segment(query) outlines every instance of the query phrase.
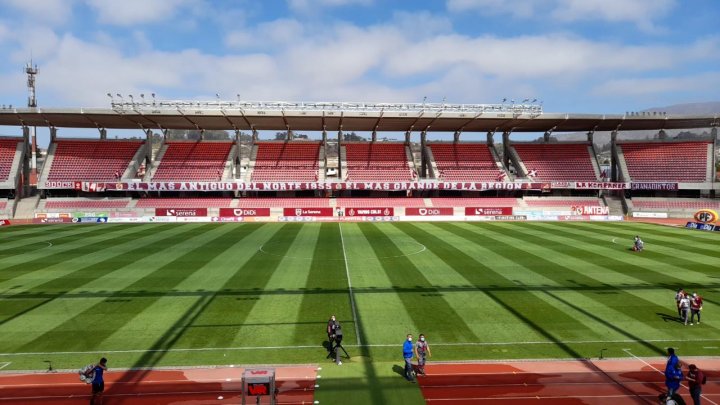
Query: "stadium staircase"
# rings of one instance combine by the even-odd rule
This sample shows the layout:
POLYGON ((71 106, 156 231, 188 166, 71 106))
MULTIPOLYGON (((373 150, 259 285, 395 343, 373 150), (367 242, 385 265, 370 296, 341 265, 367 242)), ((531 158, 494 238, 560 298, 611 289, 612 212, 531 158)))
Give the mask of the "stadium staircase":
POLYGON ((39 204, 40 200, 40 195, 36 195, 28 197, 22 199, 18 202, 16 202, 13 218, 20 219, 27 219, 34 218, 35 211, 39 204))
POLYGON ((131 160, 126 170, 122 175, 122 179, 131 179, 136 178, 139 169, 143 162, 145 162, 145 158, 148 154, 149 148, 152 148, 152 145, 148 145, 147 143, 143 143, 143 145, 138 149, 136 153, 131 160))
POLYGON ((624 216, 628 211, 624 196, 606 194, 601 197, 604 203, 609 209, 609 215, 618 216, 624 216))

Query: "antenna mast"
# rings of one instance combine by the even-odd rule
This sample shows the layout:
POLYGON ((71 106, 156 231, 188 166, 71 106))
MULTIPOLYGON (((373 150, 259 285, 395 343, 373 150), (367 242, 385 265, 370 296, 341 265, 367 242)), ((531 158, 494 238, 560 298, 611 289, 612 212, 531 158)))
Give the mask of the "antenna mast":
POLYGON ((27 80, 28 94, 28 107, 37 107, 35 76, 37 75, 38 71, 37 65, 33 65, 31 60, 25 67, 25 72, 28 76, 27 80))
MULTIPOLYGON (((24 166, 25 178, 25 184, 28 186, 37 186, 38 177, 37 166, 38 155, 37 134, 37 127, 33 127, 29 129, 28 134, 30 139, 25 138, 26 146, 29 140, 30 143, 30 151, 29 162, 26 156, 24 166)), ((27 75, 28 99, 28 107, 33 108, 37 108, 36 87, 36 76, 38 72, 38 67, 32 63, 32 57, 30 61, 25 67, 25 72, 27 75)))

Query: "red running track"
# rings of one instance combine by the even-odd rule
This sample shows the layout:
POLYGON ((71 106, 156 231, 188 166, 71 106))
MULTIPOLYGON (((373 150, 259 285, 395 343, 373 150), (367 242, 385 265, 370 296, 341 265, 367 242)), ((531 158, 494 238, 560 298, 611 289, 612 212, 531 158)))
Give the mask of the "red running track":
MULTIPOLYGON (((239 404, 241 400, 241 379, 244 368, 199 368, 168 370, 153 370, 109 371, 106 375, 106 384, 103 405, 188 405, 239 404)), ((90 386, 80 381, 77 373, 53 373, 47 374, 34 373, 30 374, 0 374, 0 405, 75 405, 89 402, 90 386)), ((315 367, 276 367, 276 386, 279 390, 278 404, 312 404, 314 399, 314 390, 317 372, 315 367)))
MULTIPOLYGON (((660 370, 664 370, 665 362, 661 359, 646 360, 634 359, 630 360, 566 361, 524 361, 500 363, 427 364, 426 369, 427 375, 418 377, 421 389, 428 404, 462 405, 467 404, 496 404, 509 405, 532 404, 588 405, 611 404, 623 405, 636 404, 656 404, 658 394, 665 391, 664 378, 660 370)), ((693 359, 694 363, 708 375, 708 382, 703 388, 704 404, 720 404, 720 359, 693 359)), ((686 384, 679 392, 688 403, 692 403, 686 384)), ((684 372, 688 371, 685 363, 684 372)))

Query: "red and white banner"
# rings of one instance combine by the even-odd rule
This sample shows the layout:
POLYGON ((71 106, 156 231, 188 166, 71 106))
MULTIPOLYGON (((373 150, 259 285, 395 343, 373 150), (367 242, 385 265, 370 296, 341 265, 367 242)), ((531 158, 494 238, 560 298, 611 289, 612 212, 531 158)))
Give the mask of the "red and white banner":
POLYGON ((501 190, 539 190, 550 187, 550 183, 504 182, 446 182, 431 180, 419 180, 404 182, 238 182, 109 182, 103 183, 47 181, 44 185, 45 189, 81 189, 137 191, 203 191, 207 192, 220 191, 287 191, 310 190, 367 190, 390 191, 415 190, 474 190, 478 191, 501 190))
POLYGON ((513 215, 513 207, 465 207, 465 216, 494 216, 498 215, 507 216, 513 215))
POLYGON ((6 226, 10 225, 10 221, 6 219, 2 219, 1 221, 0 219, 0 226, 6 226))
POLYGON ((394 216, 394 208, 390 207, 378 208, 361 208, 347 207, 344 211, 345 216, 394 216))
POLYGON ((577 189, 630 189, 630 183, 614 182, 576 182, 574 188, 577 189))
POLYGON ((155 208, 155 216, 161 216, 184 217, 204 217, 208 215, 207 208, 155 208))
POLYGON ((270 216, 270 208, 219 208, 219 216, 224 218, 229 217, 256 217, 261 216, 265 217, 270 216))
POLYGON ((454 208, 450 207, 423 208, 422 208, 407 207, 409 208, 405 208, 405 216, 450 216, 454 215, 454 208))
POLYGON ((74 184, 74 189, 79 191, 90 192, 101 192, 105 191, 106 183, 89 182, 85 182, 75 181, 74 184))
POLYGON ((609 207, 605 206, 572 206, 571 209, 574 215, 609 215, 609 207))
POLYGON ((678 183, 632 183, 632 190, 654 190, 671 191, 675 191, 679 189, 678 183))
POLYGON ((319 208, 283 208, 283 216, 288 217, 293 217, 316 216, 333 216, 334 212, 333 208, 327 207, 323 207, 319 208))

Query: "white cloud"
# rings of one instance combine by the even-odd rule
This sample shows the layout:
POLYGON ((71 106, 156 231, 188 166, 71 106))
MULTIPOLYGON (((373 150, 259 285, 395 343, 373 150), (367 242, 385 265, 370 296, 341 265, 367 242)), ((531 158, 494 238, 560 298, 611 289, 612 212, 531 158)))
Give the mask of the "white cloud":
POLYGON ((303 12, 318 11, 319 8, 336 7, 355 5, 367 6, 373 3, 373 0, 287 0, 289 8, 295 11, 303 12))
POLYGON ((85 0, 89 7, 97 12, 100 23, 123 26, 129 26, 167 20, 176 16, 180 9, 194 5, 193 0, 123 0, 119 1, 109 0, 85 0))
POLYGON ((67 22, 72 14, 72 10, 76 0, 0 0, 0 6, 4 9, 11 8, 20 12, 23 19, 34 20, 38 20, 49 24, 58 25, 67 22))
POLYGON ((649 78, 636 77, 610 80, 601 84, 593 89, 592 94, 603 96, 626 97, 641 97, 665 94, 677 94, 699 92, 703 92, 710 88, 716 88, 720 86, 720 72, 712 72, 695 75, 649 78))
POLYGON ((510 15, 516 18, 526 19, 543 16, 548 16, 557 21, 567 22, 584 21, 604 21, 616 23, 628 22, 635 25, 639 28, 646 31, 653 31, 657 29, 654 25, 655 20, 668 14, 677 5, 677 0, 516 0, 512 1, 502 0, 447 0, 447 7, 449 11, 457 13, 461 12, 472 11, 487 15, 510 15))

